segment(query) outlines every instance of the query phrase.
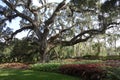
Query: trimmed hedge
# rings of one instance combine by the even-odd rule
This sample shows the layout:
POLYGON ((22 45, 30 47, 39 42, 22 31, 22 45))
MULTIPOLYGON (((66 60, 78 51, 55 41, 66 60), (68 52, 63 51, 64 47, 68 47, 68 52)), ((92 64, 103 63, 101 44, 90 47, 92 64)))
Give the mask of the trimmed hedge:
POLYGON ((61 73, 70 75, 74 76, 78 76, 85 80, 102 80, 100 79, 105 78, 106 74, 106 71, 99 67, 101 65, 95 64, 68 64, 60 66, 59 70, 60 70, 61 73))

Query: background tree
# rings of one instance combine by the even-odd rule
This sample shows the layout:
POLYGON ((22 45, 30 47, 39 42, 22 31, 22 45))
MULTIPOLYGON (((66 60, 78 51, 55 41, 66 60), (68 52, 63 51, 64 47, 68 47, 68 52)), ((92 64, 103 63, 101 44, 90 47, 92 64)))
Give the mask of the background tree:
POLYGON ((10 56, 10 61, 13 62, 35 62, 39 60, 40 60, 39 57, 40 55, 38 53, 38 46, 32 43, 30 42, 32 41, 29 41, 23 38, 22 40, 15 39, 14 42, 13 40, 14 45, 11 51, 10 56))
POLYGON ((38 6, 34 6, 33 3, 34 0, 2 0, 2 1, 5 5, 3 6, 2 4, 0 7, 0 25, 2 25, 6 23, 6 21, 12 22, 11 21, 14 19, 18 17, 21 19, 20 24, 20 29, 17 30, 11 34, 12 35, 7 37, 9 38, 4 38, 8 41, 12 39, 18 33, 24 30, 28 30, 32 31, 33 42, 39 45, 39 52, 42 62, 45 62, 46 58, 46 55, 49 54, 50 50, 51 50, 58 45, 63 46, 71 46, 76 44, 80 42, 84 42, 88 40, 89 38, 93 37, 98 34, 104 34, 107 29, 114 27, 119 27, 119 23, 120 24, 118 21, 120 4, 119 5, 120 1, 118 0, 105 0, 107 1, 103 3, 99 2, 102 0, 72 0, 68 3, 66 3, 66 0, 64 0, 60 3, 59 4, 55 3, 47 3, 46 0, 39 0, 40 5, 38 6), (18 11, 20 7, 22 11, 18 11), (93 24, 96 22, 98 24, 93 24))

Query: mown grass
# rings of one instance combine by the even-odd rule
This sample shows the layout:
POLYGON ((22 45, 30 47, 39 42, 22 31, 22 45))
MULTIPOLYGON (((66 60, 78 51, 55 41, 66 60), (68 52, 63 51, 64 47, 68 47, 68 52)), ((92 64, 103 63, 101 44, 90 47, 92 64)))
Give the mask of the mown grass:
POLYGON ((64 75, 56 73, 45 72, 41 72, 29 70, 23 70, 9 69, 0 69, 0 80, 81 80, 79 78, 66 75, 64 75))

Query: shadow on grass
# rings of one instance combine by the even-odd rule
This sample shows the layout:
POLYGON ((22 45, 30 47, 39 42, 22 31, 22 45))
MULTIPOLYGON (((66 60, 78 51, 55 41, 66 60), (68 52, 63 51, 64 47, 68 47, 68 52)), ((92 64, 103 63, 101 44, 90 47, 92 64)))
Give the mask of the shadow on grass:
POLYGON ((0 80, 81 80, 78 78, 69 76, 55 73, 45 72, 40 72, 28 70, 20 70, 6 69, 0 69, 0 80))

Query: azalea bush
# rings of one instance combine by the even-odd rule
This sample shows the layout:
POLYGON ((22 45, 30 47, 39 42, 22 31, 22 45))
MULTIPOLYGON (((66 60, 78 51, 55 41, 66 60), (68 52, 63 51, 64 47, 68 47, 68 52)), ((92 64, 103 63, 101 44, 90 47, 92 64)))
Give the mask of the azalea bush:
POLYGON ((107 71, 99 67, 102 65, 98 64, 67 64, 65 65, 60 66, 59 70, 60 70, 61 73, 70 75, 74 76, 78 76, 85 80, 102 80, 100 79, 105 78, 107 72, 105 72, 107 71))

